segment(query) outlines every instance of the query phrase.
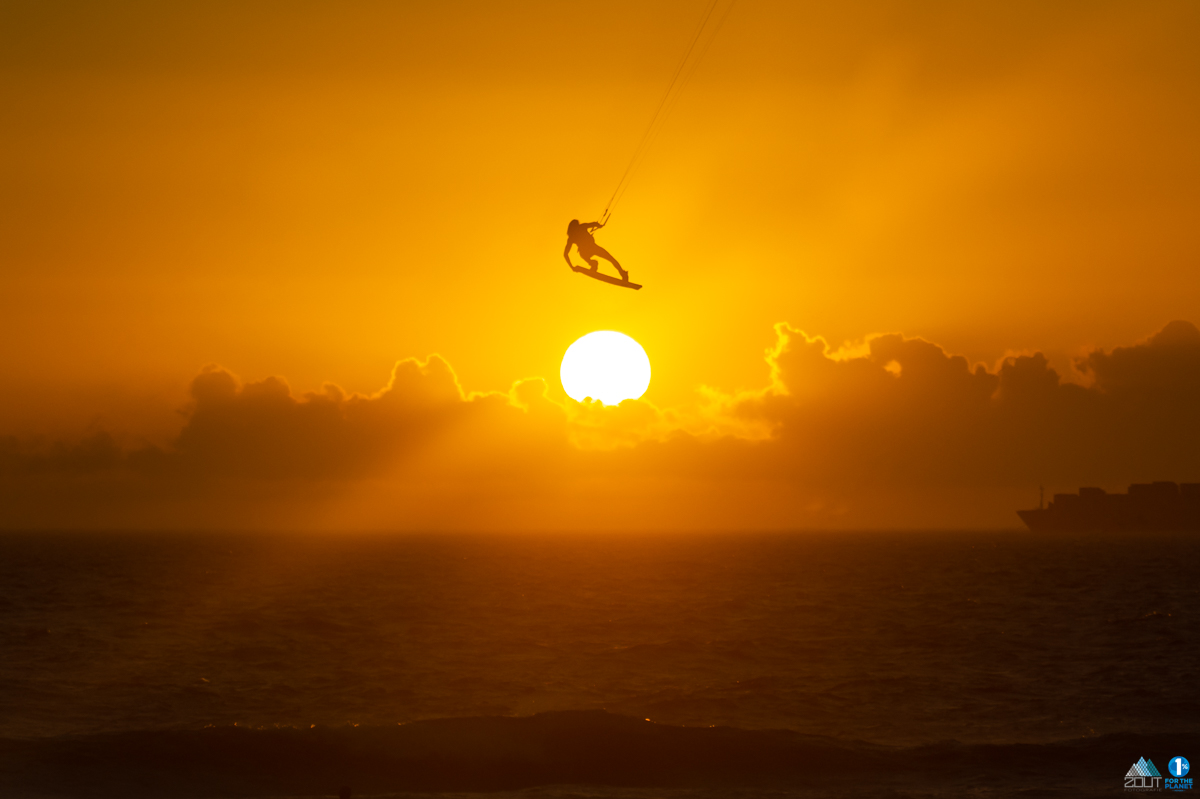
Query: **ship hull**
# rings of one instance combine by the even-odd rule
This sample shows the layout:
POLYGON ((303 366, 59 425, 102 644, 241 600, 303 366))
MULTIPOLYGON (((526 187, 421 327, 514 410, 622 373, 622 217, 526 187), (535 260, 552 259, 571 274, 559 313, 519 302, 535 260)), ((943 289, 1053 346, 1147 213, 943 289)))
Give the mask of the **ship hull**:
POLYGON ((1053 519, 1047 510, 1043 509, 1032 509, 1030 510, 1018 510, 1017 514, 1030 530, 1037 532, 1057 529, 1053 519))

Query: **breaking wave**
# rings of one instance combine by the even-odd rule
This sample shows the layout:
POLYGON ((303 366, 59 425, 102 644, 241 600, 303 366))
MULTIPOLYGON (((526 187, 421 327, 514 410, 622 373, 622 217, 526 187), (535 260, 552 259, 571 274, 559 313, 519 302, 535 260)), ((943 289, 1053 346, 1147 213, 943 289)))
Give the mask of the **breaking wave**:
POLYGON ((794 789, 817 790, 826 795, 917 790, 928 795, 958 795, 972 786, 988 796, 1027 793, 1032 788, 1054 792, 1121 787, 1120 777, 1138 756, 1166 759, 1176 752, 1200 750, 1200 736, 1117 734, 1045 744, 960 744, 951 742, 915 747, 893 747, 776 730, 670 726, 600 711, 564 711, 524 717, 483 717, 428 720, 387 727, 248 728, 233 726, 0 741, 0 794, 11 796, 303 796, 336 794, 340 785, 353 786, 355 795, 403 792, 508 791, 555 785, 674 789, 760 788, 774 795, 794 789))

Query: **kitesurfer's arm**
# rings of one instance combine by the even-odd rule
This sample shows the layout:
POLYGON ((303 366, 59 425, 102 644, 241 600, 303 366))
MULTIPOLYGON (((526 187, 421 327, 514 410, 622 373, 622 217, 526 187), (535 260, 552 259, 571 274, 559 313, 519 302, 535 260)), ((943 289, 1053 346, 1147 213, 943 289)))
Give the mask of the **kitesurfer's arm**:
POLYGON ((593 232, 595 230, 602 228, 606 223, 603 224, 598 222, 592 222, 588 223, 584 226, 589 233, 593 232))
POLYGON ((568 266, 573 268, 573 264, 572 264, 569 256, 572 245, 572 242, 568 240, 563 254, 568 266))

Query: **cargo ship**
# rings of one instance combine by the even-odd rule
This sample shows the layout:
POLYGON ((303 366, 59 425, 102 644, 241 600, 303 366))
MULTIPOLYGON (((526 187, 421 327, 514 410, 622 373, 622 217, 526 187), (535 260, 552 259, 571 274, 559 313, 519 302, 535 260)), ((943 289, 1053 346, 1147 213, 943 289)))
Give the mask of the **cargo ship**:
POLYGON ((1056 493, 1046 507, 1041 500, 1038 508, 1016 512, 1031 531, 1079 531, 1132 530, 1145 531, 1200 530, 1200 483, 1159 482, 1129 485, 1128 493, 1108 493, 1101 488, 1083 487, 1076 493, 1056 493))

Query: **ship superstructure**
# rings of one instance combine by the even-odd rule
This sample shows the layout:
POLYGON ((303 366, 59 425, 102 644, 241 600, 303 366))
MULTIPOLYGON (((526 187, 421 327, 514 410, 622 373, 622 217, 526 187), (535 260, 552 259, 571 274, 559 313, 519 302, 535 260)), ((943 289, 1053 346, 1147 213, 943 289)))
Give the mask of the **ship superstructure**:
POLYGON ((1081 531, 1104 530, 1200 530, 1200 483, 1158 482, 1130 485, 1127 493, 1108 493, 1101 488, 1081 487, 1078 493, 1056 493, 1046 507, 1017 511, 1019 516, 1032 531, 1069 530, 1081 531))

